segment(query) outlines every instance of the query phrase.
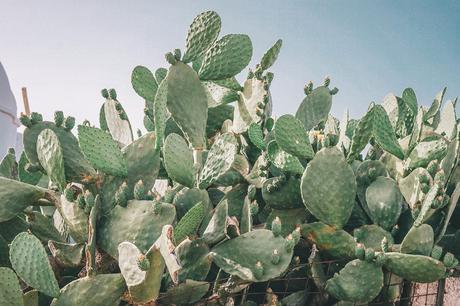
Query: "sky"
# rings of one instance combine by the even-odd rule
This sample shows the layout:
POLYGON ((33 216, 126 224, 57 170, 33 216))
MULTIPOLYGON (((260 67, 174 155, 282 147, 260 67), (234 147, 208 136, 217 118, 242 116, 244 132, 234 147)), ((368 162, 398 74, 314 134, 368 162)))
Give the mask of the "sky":
MULTIPOLYGON (((8 74, 18 105, 18 110, 22 111, 21 87, 28 87, 31 109, 42 113, 46 119, 51 119, 55 110, 62 110, 67 115, 74 115, 79 123, 85 119, 97 124, 99 108, 104 101, 99 92, 103 88, 115 88, 133 126, 137 128, 142 127, 144 101, 133 90, 130 83, 132 69, 137 65, 144 65, 153 70, 159 67, 168 67, 163 54, 176 48, 184 49, 188 26, 196 15, 205 10, 215 10, 222 18, 221 35, 232 33, 245 33, 251 37, 254 49, 250 68, 258 63, 264 52, 279 38, 283 39, 283 46, 276 63, 270 70, 276 74, 271 87, 275 116, 295 112, 304 96, 303 87, 311 79, 315 85, 321 85, 325 76, 331 77, 331 86, 340 88, 333 100, 332 114, 340 119, 347 108, 353 118, 361 118, 371 101, 380 102, 387 93, 401 94, 405 87, 412 87, 417 94, 419 104, 429 105, 438 91, 447 86, 447 99, 460 95, 460 2, 456 1, 252 1, 239 0, 225 1, 206 0, 196 1, 133 1, 110 0, 98 1, 0 0, 0 59, 8 74)), ((238 78, 243 81, 247 74, 246 68, 238 78)))

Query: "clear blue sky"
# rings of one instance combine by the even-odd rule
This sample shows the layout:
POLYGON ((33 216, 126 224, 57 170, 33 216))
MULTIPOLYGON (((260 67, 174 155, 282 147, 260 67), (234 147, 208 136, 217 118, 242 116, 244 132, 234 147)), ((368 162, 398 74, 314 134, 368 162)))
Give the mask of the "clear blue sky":
POLYGON ((32 109, 41 112, 49 119, 57 109, 76 116, 79 121, 86 118, 95 123, 101 103, 100 88, 117 88, 119 100, 123 103, 134 126, 141 127, 143 101, 131 89, 130 78, 132 68, 139 64, 154 68, 165 66, 164 53, 178 47, 183 49, 188 26, 195 15, 205 10, 215 10, 220 14, 223 24, 222 33, 246 33, 251 37, 254 47, 253 65, 259 60, 265 50, 280 37, 284 40, 283 47, 278 61, 272 69, 275 75, 272 87, 275 114, 294 113, 303 97, 303 85, 310 80, 320 84, 326 74, 332 78, 331 85, 341 89, 334 99, 333 114, 340 118, 347 107, 354 118, 362 116, 371 100, 380 101, 389 91, 399 95, 405 87, 414 87, 420 104, 429 104, 435 95, 444 85, 448 86, 447 97, 451 98, 460 94, 460 1, 205 1, 41 1, 1 0, 0 5, 0 59, 5 67, 21 111, 20 87, 27 85, 32 109))

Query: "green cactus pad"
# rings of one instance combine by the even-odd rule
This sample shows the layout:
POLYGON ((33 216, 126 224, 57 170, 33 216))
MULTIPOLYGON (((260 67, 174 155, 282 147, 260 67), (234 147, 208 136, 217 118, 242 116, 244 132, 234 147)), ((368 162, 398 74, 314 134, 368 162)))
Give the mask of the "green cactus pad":
POLYGON ((63 155, 66 178, 68 181, 81 182, 88 178, 95 177, 96 173, 95 171, 83 155, 80 149, 77 138, 71 133, 61 128, 57 128, 53 123, 44 121, 45 122, 39 122, 24 130, 23 137, 24 150, 30 163, 35 165, 40 163, 39 162, 37 151, 37 143, 38 135, 45 129, 51 129, 58 136, 63 155))
POLYGON ((302 237, 312 244, 316 244, 319 250, 324 252, 334 258, 353 258, 355 253, 355 247, 356 243, 353 237, 343 230, 337 229, 321 222, 316 222, 312 223, 304 224, 301 227, 301 233, 302 237))
POLYGON ((147 68, 143 66, 136 66, 133 71, 131 77, 131 82, 134 89, 138 95, 144 99, 149 101, 153 101, 158 88, 158 85, 151 71, 147 68))
POLYGON ((118 141, 120 143, 124 146, 130 144, 133 140, 133 136, 131 126, 129 121, 127 118, 123 118, 119 115, 123 113, 126 117, 126 113, 123 108, 121 104, 117 100, 109 99, 104 102, 104 114, 107 127, 114 140, 118 141))
POLYGON ((168 70, 164 68, 158 68, 155 72, 155 77, 158 84, 162 84, 161 83, 166 77, 168 70))
POLYGON ((434 282, 444 277, 446 272, 446 269, 442 262, 427 256, 406 254, 391 252, 389 253, 385 253, 385 267, 391 272, 403 278, 414 282, 425 283, 429 283, 434 282))
POLYGON ((325 148, 318 152, 313 160, 308 164, 302 177, 301 186, 301 191, 303 200, 306 207, 314 216, 323 222, 335 226, 340 229, 345 225, 351 214, 355 203, 356 189, 356 180, 352 169, 348 164, 339 149, 334 147, 330 148, 325 148))
POLYGON ((307 132, 320 123, 327 120, 332 104, 332 96, 329 90, 326 86, 321 86, 316 88, 304 98, 297 111, 295 117, 302 122, 307 132))
POLYGON ((127 165, 127 177, 128 186, 132 189, 139 180, 143 181, 146 190, 150 190, 153 186, 158 175, 160 167, 160 152, 155 149, 156 134, 152 132, 151 133, 147 133, 130 144, 121 150, 127 165))
POLYGON ((182 188, 175 196, 172 203, 176 206, 177 219, 179 220, 193 207, 199 202, 202 202, 205 206, 205 211, 211 210, 212 206, 211 205, 209 196, 206 190, 202 190, 197 188, 182 188))
POLYGON ((74 202, 70 202, 62 195, 60 198, 60 204, 58 208, 59 212, 63 219, 72 238, 77 242, 85 242, 87 237, 88 229, 88 225, 87 216, 83 210, 74 202))
POLYGON ((110 255, 116 259, 118 255, 118 246, 121 242, 126 241, 133 243, 139 248, 141 252, 146 252, 149 248, 156 240, 160 236, 163 225, 172 224, 175 219, 175 210, 173 205, 169 204, 161 203, 161 209, 159 214, 155 214, 154 203, 151 201, 145 201, 131 200, 126 207, 115 206, 109 214, 101 218, 99 228, 97 232, 98 236, 98 245, 110 255))
POLYGON ((80 146, 84 154, 95 168, 108 174, 122 177, 126 177, 128 173, 126 162, 122 153, 114 139, 106 132, 100 129, 82 125, 78 125, 78 133, 80 146))
POLYGON ((394 242, 392 235, 390 233, 379 226, 374 224, 370 225, 364 225, 358 228, 354 229, 353 235, 358 243, 362 243, 367 248, 371 248, 375 251, 382 251, 382 239, 386 238, 386 239, 391 246, 394 242))
POLYGON ((231 105, 227 105, 223 104, 225 105, 220 105, 212 108, 208 108, 208 115, 206 132, 208 139, 220 132, 223 125, 226 120, 231 120, 233 117, 234 107, 231 105))
POLYGON ((213 248, 211 251, 214 263, 227 273, 235 275, 244 280, 257 282, 266 281, 272 278, 280 276, 288 267, 293 254, 292 250, 288 250, 283 246, 287 243, 282 236, 275 237, 270 230, 261 229, 249 232, 220 244, 213 248), (259 261, 263 267, 263 274, 257 278, 255 274, 256 266, 259 261), (272 264, 272 255, 275 249, 280 256, 280 261, 276 264, 272 264))
POLYGON ((81 267, 83 263, 83 258, 85 246, 83 243, 75 243, 71 244, 50 240, 48 242, 48 248, 58 264, 63 267, 72 268, 81 267))
POLYGON ((162 81, 160 84, 154 100, 154 117, 155 133, 156 137, 155 146, 158 150, 162 148, 165 135, 166 123, 168 115, 167 105, 168 85, 168 81, 162 81))
POLYGON ((167 94, 167 107, 172 117, 184 133, 189 141, 195 149, 204 149, 206 146, 206 141, 207 103, 206 93, 196 73, 192 68, 185 64, 179 62, 170 67, 166 80, 168 85, 167 94))
POLYGON ((356 175, 357 189, 357 195, 360 202, 363 208, 369 216, 370 214, 367 207, 366 200, 366 190, 369 186, 376 178, 380 176, 384 177, 389 176, 385 166, 381 161, 375 160, 366 160, 357 167, 355 175, 356 175))
POLYGON ((381 146, 381 148, 399 158, 400 159, 404 159, 404 154, 397 140, 396 135, 385 110, 381 105, 375 105, 373 109, 373 130, 372 132, 376 142, 381 146))
POLYGON ((174 304, 175 305, 183 305, 193 303, 197 301, 201 298, 208 292, 210 287, 210 283, 204 281, 186 280, 186 281, 176 286, 169 288, 166 293, 159 301, 168 305, 174 304))
POLYGON ((347 159, 350 161, 354 160, 357 156, 361 153, 368 143, 372 135, 373 125, 373 108, 371 108, 359 121, 354 131, 350 148, 347 159))
POLYGON ((201 13, 195 17, 189 28, 187 37, 186 42, 186 50, 183 57, 183 62, 186 63, 194 61, 202 57, 206 51, 210 46, 217 38, 219 34, 221 27, 221 20, 219 16, 216 12, 212 11, 207 11, 202 13, 201 13))
POLYGON ((346 264, 342 270, 332 278, 327 281, 325 290, 339 300, 354 302, 366 303, 372 301, 379 293, 383 286, 384 275, 381 268, 374 263, 370 263, 356 259, 346 264))
POLYGON ((270 161, 278 168, 285 172, 301 175, 304 171, 304 168, 300 162, 298 158, 282 150, 277 143, 276 140, 273 140, 268 143, 267 148, 267 156, 270 161))
POLYGON ((29 227, 29 231, 42 241, 54 240, 58 241, 63 242, 65 241, 65 237, 57 230, 53 223, 53 219, 44 215, 40 212, 36 211, 26 212, 26 218, 29 227))
POLYGON ((420 167, 425 167, 433 160, 442 160, 446 156, 448 143, 442 138, 427 141, 419 142, 410 153, 406 161, 406 167, 412 169, 420 167))
POLYGON ((285 237, 291 233, 299 226, 305 222, 308 216, 308 214, 303 206, 302 208, 291 209, 287 209, 279 210, 273 209, 270 214, 267 218, 265 228, 274 230, 271 226, 273 220, 277 217, 281 220, 281 230, 280 234, 285 237))
POLYGON ((201 171, 199 179, 199 188, 204 189, 211 185, 223 175, 231 168, 236 156, 238 148, 238 144, 236 138, 230 133, 225 133, 218 138, 214 143, 208 153, 207 159, 201 171))
POLYGON ((412 227, 406 235, 404 239, 401 244, 400 251, 401 253, 430 256, 434 243, 434 233, 433 228, 427 224, 423 224, 417 227, 412 227))
POLYGON ((129 291, 131 297, 134 303, 145 303, 158 299, 163 274, 165 266, 160 251, 154 247, 151 248, 146 255, 142 254, 140 250, 133 244, 129 242, 121 242, 118 247, 118 262, 120 269, 129 291), (144 259, 149 261, 149 267, 146 271, 139 269, 139 260, 144 259))
POLYGON ((207 101, 208 107, 212 108, 218 106, 227 104, 237 100, 239 96, 237 92, 229 88, 220 85, 212 81, 203 81, 202 84, 206 91, 207 97, 207 101))
POLYGON ((276 177, 270 178, 264 181, 262 189, 262 195, 263 199, 271 208, 276 209, 282 209, 303 208, 303 204, 300 191, 300 179, 293 177, 291 177, 284 182, 278 183, 280 179, 276 177))
POLYGON ((50 129, 44 129, 39 135, 37 139, 37 152, 40 163, 45 170, 52 182, 57 185, 60 190, 63 191, 66 185, 66 181, 63 156, 61 146, 58 138, 56 134, 50 129))
POLYGON ((39 182, 42 176, 42 172, 38 171, 34 172, 30 172, 25 169, 27 164, 30 162, 27 158, 25 151, 24 150, 21 154, 19 161, 18 168, 18 173, 19 179, 20 181, 28 184, 35 185, 39 182))
POLYGON ((191 279, 199 281, 205 280, 209 272, 211 267, 212 261, 211 255, 209 253, 209 249, 207 245, 203 239, 197 239, 193 240, 185 239, 176 247, 175 252, 177 256, 179 262, 182 267, 179 273, 179 281, 184 281, 187 279, 191 279))
POLYGON ((282 46, 282 40, 280 39, 275 42, 275 43, 271 48, 267 50, 265 54, 263 56, 260 62, 260 65, 263 70, 266 70, 272 66, 275 62, 279 54, 280 50, 282 46))
POLYGON ((291 115, 283 115, 276 120, 274 128, 275 137, 276 141, 280 148, 289 153, 293 155, 301 158, 312 159, 314 156, 314 152, 312 147, 309 141, 308 135, 304 128, 302 122, 291 115))
POLYGON ((448 101, 444 106, 441 112, 440 117, 440 122, 438 126, 435 131, 437 133, 441 135, 445 135, 447 139, 452 139, 456 136, 457 132, 457 118, 456 114, 455 105, 453 101, 448 101))
POLYGON ((170 133, 167 137, 164 144, 163 153, 163 159, 165 168, 169 176, 172 180, 190 188, 194 187, 195 181, 195 172, 192 151, 188 146, 187 142, 182 137, 174 133, 170 133))
POLYGON ((11 179, 18 179, 18 163, 17 165, 14 149, 10 148, 7 153, 3 158, 0 163, 0 176, 11 179))
POLYGON ((227 224, 228 220, 228 204, 227 200, 223 200, 217 205, 211 218, 201 236, 208 245, 212 245, 217 243, 224 239, 226 235, 227 224))
POLYGON ((390 178, 384 177, 379 177, 366 189, 366 202, 367 208, 370 214, 369 216, 373 221, 376 224, 387 230, 391 229, 397 222, 401 213, 403 200, 402 195, 395 181, 390 178))
POLYGON ((71 282, 61 289, 61 295, 57 298, 53 299, 51 306, 75 306, 82 305, 83 301, 92 305, 105 306, 112 306, 118 303, 126 287, 125 282, 121 274, 117 273, 118 274, 102 274, 90 277, 86 277, 75 280, 71 282))
POLYGON ((268 97, 268 101, 265 105, 264 110, 263 117, 267 118, 271 116, 272 104, 270 92, 268 88, 266 87, 265 82, 256 78, 251 78, 245 81, 243 90, 234 108, 232 131, 239 134, 245 132, 252 123, 260 124, 262 120, 260 116, 257 114, 258 104, 268 97))
POLYGON ((23 306, 22 291, 17 276, 14 271, 9 268, 5 267, 0 267, 0 300, 2 303, 2 305, 15 306, 23 306))
POLYGON ((182 217, 174 228, 174 241, 176 245, 177 245, 189 236, 194 234, 197 230, 202 221, 206 214, 205 209, 205 203, 199 202, 188 210, 186 214, 182 217))
POLYGON ((250 62, 252 55, 252 43, 249 37, 244 34, 229 34, 224 36, 210 46, 204 55, 202 64, 199 71, 200 79, 205 80, 219 80, 229 78, 234 76, 243 70, 250 62))
POLYGON ((0 177, 0 222, 6 221, 11 219, 24 210, 28 206, 32 204, 45 196, 47 190, 42 188, 6 178, 0 177))
POLYGON ((264 136, 262 128, 259 124, 255 123, 251 123, 251 124, 248 129, 248 135, 250 140, 257 148, 261 150, 265 150, 266 145, 264 140, 264 136))
POLYGON ((46 252, 39 239, 28 233, 24 232, 16 236, 10 247, 10 261, 15 272, 30 286, 52 297, 56 297, 60 294, 58 284, 48 259, 46 252))

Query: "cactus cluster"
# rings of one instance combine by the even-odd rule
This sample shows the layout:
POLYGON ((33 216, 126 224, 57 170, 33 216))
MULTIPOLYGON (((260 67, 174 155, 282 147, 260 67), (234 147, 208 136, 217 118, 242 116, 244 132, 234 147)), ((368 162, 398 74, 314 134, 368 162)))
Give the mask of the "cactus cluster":
POLYGON ((197 16, 190 25, 184 51, 177 49, 166 54, 168 68, 158 68, 153 72, 142 66, 134 67, 131 85, 145 102, 144 133, 134 137, 129 119, 113 89, 104 89, 99 124, 85 122, 77 126, 77 137, 71 132, 76 120, 56 111, 54 121, 46 121, 37 113, 20 117, 24 126, 24 150, 17 163, 12 149, 0 164, 0 300, 10 305, 119 305, 153 303, 159 305, 199 303, 209 305, 257 304, 284 305, 344 305, 377 301, 390 304, 397 300, 400 290, 381 290, 390 281, 401 287, 404 279, 411 282, 433 282, 456 273, 460 251, 460 211, 456 207, 460 194, 460 137, 455 109, 456 100, 444 102, 445 88, 435 98, 430 107, 419 105, 413 89, 405 89, 401 96, 388 95, 381 104, 372 103, 362 119, 350 119, 347 112, 341 121, 330 114, 333 97, 339 89, 330 87, 330 77, 316 88, 311 81, 304 88, 305 96, 295 115, 273 116, 270 86, 274 76, 268 69, 275 63, 282 45, 282 40, 275 41, 241 85, 236 77, 250 62, 253 52, 251 39, 245 34, 229 34, 219 38, 221 19, 215 12, 209 11, 197 16), (271 289, 266 292, 266 300, 250 293, 267 288, 262 284, 274 279, 294 279, 281 290, 271 289), (288 290, 297 291, 287 296, 276 294, 288 290), (334 266, 325 266, 324 261, 336 260, 334 266), (319 292, 315 298, 307 299, 309 292, 319 292))

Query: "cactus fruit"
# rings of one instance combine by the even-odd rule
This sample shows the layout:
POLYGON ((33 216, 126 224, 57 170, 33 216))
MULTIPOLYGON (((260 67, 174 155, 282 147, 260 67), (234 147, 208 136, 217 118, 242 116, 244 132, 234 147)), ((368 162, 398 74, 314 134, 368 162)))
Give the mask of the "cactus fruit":
POLYGON ((346 161, 341 152, 336 148, 325 148, 316 154, 315 158, 308 164, 302 177, 301 188, 302 198, 307 209, 317 218, 327 224, 341 228, 345 225, 350 216, 355 202, 356 188, 356 181, 353 171, 346 161))

